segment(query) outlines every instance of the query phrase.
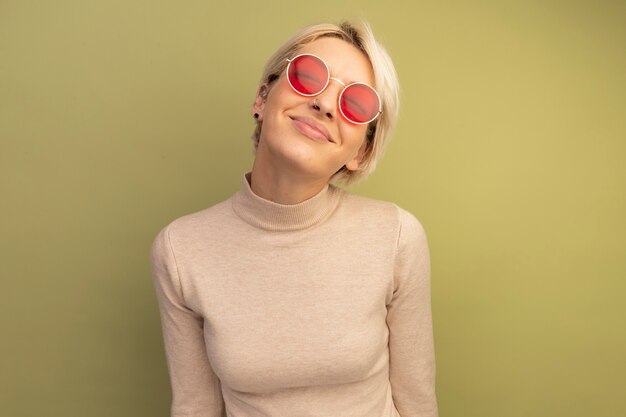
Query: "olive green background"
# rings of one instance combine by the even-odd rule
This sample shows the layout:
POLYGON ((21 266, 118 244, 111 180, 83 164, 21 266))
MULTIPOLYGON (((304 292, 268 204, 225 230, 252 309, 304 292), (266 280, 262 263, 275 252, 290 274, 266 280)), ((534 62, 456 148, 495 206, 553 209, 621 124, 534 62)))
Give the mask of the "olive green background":
POLYGON ((395 60, 402 87, 402 109, 397 131, 376 173, 352 192, 395 202, 415 214, 427 230, 431 253, 438 396, 441 417, 616 417, 626 415, 626 336, 624 332, 626 276, 626 3, 622 1, 348 1, 286 2, 130 1, 0 1, 0 243, 2 283, 0 295, 0 416, 148 417, 168 415, 170 395, 156 300, 150 277, 149 248, 158 230, 176 217, 207 207, 232 195, 252 163, 250 107, 265 59, 298 28, 310 23, 364 16, 395 60))

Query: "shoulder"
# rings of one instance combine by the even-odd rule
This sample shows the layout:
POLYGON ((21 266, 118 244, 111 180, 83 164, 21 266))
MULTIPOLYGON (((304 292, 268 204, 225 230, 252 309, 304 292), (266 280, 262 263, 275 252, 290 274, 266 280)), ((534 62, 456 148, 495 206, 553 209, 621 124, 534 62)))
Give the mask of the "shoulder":
POLYGON ((400 257, 405 254, 410 254, 414 255, 417 253, 428 254, 428 244, 426 232, 422 223, 414 214, 407 210, 396 205, 398 216, 397 247, 397 253, 400 257))
POLYGON ((232 197, 227 199, 207 208, 198 211, 183 215, 170 221, 158 231, 152 245, 152 252, 162 252, 168 249, 173 250, 177 247, 187 247, 195 241, 203 240, 207 234, 215 233, 218 229, 226 227, 232 217, 231 202, 232 197))
POLYGON ((424 227, 421 222, 414 214, 407 210, 394 204, 397 210, 399 226, 400 230, 399 231, 400 235, 403 235, 411 237, 417 237, 421 235, 425 235, 425 231, 424 227))
POLYGON ((423 225, 420 221, 413 213, 391 201, 382 200, 349 193, 344 191, 343 205, 345 209, 351 213, 351 216, 357 216, 369 223, 384 223, 388 227, 395 228, 399 239, 401 235, 411 237, 425 233, 423 225))
POLYGON ((357 218, 360 220, 367 220, 368 223, 373 222, 384 222, 388 225, 395 222, 398 216, 397 211, 397 206, 392 202, 350 193, 347 191, 343 191, 342 208, 349 213, 352 218, 357 218))

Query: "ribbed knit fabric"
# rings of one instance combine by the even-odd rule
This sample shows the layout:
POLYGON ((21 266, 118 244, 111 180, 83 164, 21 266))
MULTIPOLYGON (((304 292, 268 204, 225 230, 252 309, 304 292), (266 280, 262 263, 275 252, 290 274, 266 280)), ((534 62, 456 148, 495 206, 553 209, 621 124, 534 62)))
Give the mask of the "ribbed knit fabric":
POLYGON ((438 417, 435 389, 435 359, 430 298, 430 260, 426 234, 420 222, 412 214, 392 203, 354 195, 330 184, 312 198, 295 205, 278 204, 257 196, 250 187, 250 171, 243 175, 242 188, 230 198, 204 210, 180 217, 167 225, 157 235, 151 248, 152 275, 157 297, 172 392, 171 417, 222 417, 272 417, 438 417))

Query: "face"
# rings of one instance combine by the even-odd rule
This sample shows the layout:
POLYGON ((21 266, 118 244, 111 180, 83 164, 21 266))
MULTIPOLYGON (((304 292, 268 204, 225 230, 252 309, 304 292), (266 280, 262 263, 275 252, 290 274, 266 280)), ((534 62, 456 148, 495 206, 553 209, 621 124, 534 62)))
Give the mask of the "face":
MULTIPOLYGON (((257 163, 298 172, 309 177, 329 179, 332 175, 344 166, 350 170, 357 170, 365 149, 367 124, 355 124, 345 119, 338 107, 338 98, 344 85, 332 79, 323 92, 313 97, 302 96, 294 91, 289 84, 284 69, 279 78, 272 83, 266 96, 261 95, 262 85, 252 108, 253 113, 259 113, 259 118, 263 123, 256 155, 257 163)), ((336 78, 347 84, 358 81, 367 83, 375 88, 373 71, 368 59, 364 54, 351 44, 338 38, 324 37, 303 46, 296 54, 309 53, 316 55, 326 62, 330 72, 330 77, 336 78)))

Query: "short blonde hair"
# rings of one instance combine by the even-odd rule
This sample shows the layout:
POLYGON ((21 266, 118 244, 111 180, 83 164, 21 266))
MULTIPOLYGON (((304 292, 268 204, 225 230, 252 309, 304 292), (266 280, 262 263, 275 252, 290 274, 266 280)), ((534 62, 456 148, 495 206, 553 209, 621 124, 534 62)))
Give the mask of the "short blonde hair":
MULTIPOLYGON (((368 126, 366 136, 367 144, 365 152, 358 169, 354 171, 349 170, 344 166, 329 179, 332 183, 341 182, 350 185, 366 178, 373 172, 378 161, 382 156, 395 128, 399 112, 399 81, 392 60, 383 46, 376 40, 368 23, 361 19, 357 25, 344 21, 338 25, 332 24, 316 24, 307 26, 296 33, 269 58, 265 66, 260 82, 270 85, 281 76, 287 66, 287 58, 291 58, 305 45, 321 37, 337 37, 353 45, 367 56, 372 66, 375 78, 375 87, 380 96, 383 110, 379 117, 368 126)), ((259 142, 262 124, 259 120, 252 136, 255 155, 259 142)))

